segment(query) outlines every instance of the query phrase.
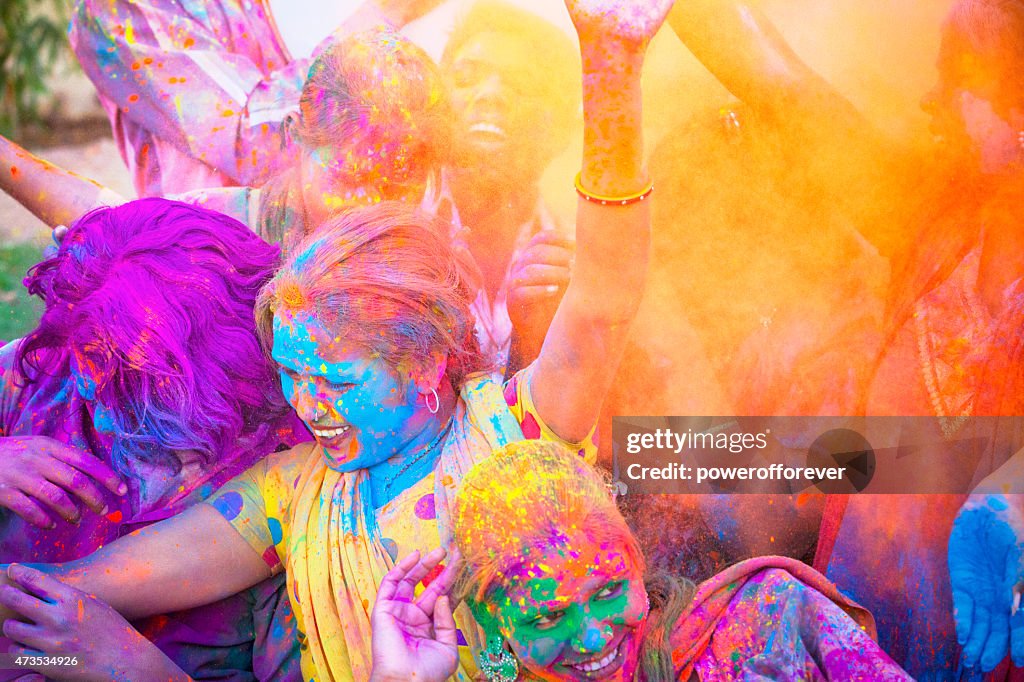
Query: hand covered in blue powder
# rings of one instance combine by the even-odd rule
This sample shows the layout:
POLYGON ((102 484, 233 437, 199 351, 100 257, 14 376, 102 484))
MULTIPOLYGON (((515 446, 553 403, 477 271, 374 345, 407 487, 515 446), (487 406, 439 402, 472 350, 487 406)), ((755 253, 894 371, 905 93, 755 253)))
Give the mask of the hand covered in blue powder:
POLYGON ((980 665, 985 672, 994 669, 1010 652, 1016 666, 1024 665, 1024 613, 1015 607, 1015 591, 1024 581, 1024 517, 1006 496, 998 494, 976 494, 971 496, 961 509, 954 523, 949 542, 948 556, 958 640, 963 649, 963 664, 969 667, 980 665))

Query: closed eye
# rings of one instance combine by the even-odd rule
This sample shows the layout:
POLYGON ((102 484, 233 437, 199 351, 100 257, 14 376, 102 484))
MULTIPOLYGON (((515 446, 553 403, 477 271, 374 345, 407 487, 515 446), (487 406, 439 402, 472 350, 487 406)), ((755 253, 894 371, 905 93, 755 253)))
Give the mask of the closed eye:
POLYGON ((344 392, 349 390, 355 386, 356 384, 348 382, 338 383, 332 382, 328 382, 328 387, 333 391, 340 392, 344 392))

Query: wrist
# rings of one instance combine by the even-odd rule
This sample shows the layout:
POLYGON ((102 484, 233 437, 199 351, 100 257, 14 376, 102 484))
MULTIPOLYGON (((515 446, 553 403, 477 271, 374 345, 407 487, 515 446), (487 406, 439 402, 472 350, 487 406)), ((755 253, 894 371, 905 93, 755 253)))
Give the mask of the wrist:
POLYGON ((1020 532, 1024 532, 1024 514, 1022 508, 1023 496, 1019 494, 1005 494, 1000 491, 990 490, 977 490, 970 495, 961 508, 958 518, 968 513, 984 510, 994 518, 1005 522, 1020 532))
POLYGON ((640 40, 622 35, 593 33, 583 35, 579 37, 580 52, 585 67, 588 59, 600 58, 609 62, 623 65, 642 64, 649 44, 649 40, 640 40))
POLYGON ((118 678, 126 681, 145 679, 158 679, 170 682, 192 682, 192 678, 182 670, 151 642, 140 634, 138 646, 143 647, 143 655, 125 670, 123 677, 118 678))

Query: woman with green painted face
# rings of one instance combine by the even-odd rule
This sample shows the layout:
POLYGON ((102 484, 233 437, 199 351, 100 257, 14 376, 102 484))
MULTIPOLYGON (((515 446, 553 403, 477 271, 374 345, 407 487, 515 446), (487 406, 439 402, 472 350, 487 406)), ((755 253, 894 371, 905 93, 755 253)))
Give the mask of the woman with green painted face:
MULTIPOLYGON (((781 680, 911 680, 873 641, 873 620, 868 613, 842 596, 827 580, 802 563, 779 557, 764 557, 737 564, 699 586, 673 575, 646 575, 644 559, 600 473, 572 453, 551 442, 521 441, 499 450, 473 468, 464 479, 455 502, 454 537, 465 564, 459 594, 466 600, 485 634, 479 665, 490 682, 522 680, 584 680, 631 681, 776 679, 781 680)), ((442 650, 453 650, 451 628, 443 616, 428 628, 426 612, 447 614, 447 594, 438 586, 414 598, 410 582, 439 560, 438 554, 403 559, 385 578, 374 611, 374 654, 394 669, 402 666, 424 682, 446 679, 442 650)))

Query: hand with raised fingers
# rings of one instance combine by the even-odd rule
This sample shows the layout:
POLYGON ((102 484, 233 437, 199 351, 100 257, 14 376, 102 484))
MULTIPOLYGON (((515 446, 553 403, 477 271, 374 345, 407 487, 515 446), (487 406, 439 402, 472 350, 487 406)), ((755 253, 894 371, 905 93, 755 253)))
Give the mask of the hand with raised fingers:
POLYGON ((447 554, 439 547, 421 558, 419 552, 414 552, 397 563, 382 581, 371 616, 373 667, 371 682, 386 682, 416 680, 420 682, 443 682, 456 672, 458 665, 457 633, 449 594, 457 573, 457 556, 429 583, 419 596, 415 596, 415 587, 437 567, 447 554))
POLYGON ((187 679, 186 675, 175 666, 148 640, 137 631, 119 614, 105 603, 42 572, 26 566, 14 564, 7 568, 8 581, 0 589, 0 606, 16 615, 3 622, 3 635, 14 643, 8 654, 29 658, 58 659, 62 664, 30 666, 49 678, 67 680, 187 679))
POLYGON ((1024 665, 1024 611, 1019 610, 1019 601, 1014 594, 1024 580, 1024 517, 1004 494, 976 494, 969 497, 954 522, 949 541, 948 556, 958 642, 963 648, 963 664, 968 667, 980 666, 983 671, 992 671, 1010 652, 1016 665, 1024 665))
POLYGON ((673 5, 675 0, 564 0, 581 42, 606 41, 611 40, 633 46, 643 50, 661 27, 673 5))
POLYGON ((529 358, 523 358, 527 363, 534 358, 543 342, 544 337, 569 283, 572 263, 575 255, 575 241, 569 236, 553 230, 542 230, 536 234, 510 265, 510 286, 507 303, 508 312, 514 329, 525 349, 530 349, 529 358))
POLYGON ((69 447, 58 441, 44 436, 12 436, 0 438, 0 506, 16 514, 29 523, 42 528, 55 528, 58 519, 75 524, 80 521, 84 506, 96 514, 106 514, 108 505, 105 498, 106 494, 123 495, 128 491, 126 485, 111 468, 91 454, 69 447))

